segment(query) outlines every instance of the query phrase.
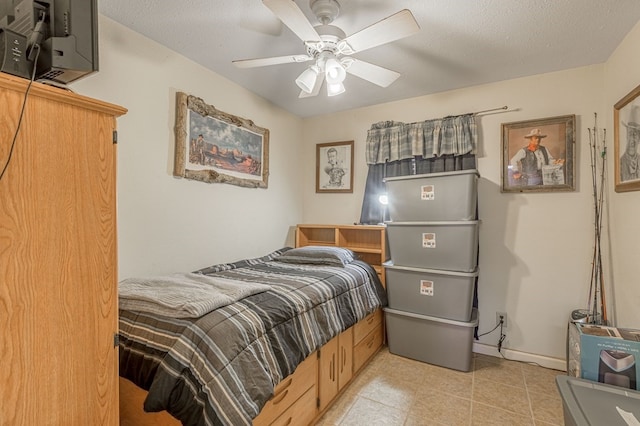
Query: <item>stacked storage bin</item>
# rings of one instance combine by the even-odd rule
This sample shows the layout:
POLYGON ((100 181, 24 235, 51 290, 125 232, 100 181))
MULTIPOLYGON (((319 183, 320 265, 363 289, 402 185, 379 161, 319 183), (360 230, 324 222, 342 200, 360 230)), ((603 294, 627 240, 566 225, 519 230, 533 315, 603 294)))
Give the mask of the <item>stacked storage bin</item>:
POLYGON ((470 371, 474 330, 478 323, 477 312, 473 307, 474 288, 477 275, 478 229, 476 214, 478 172, 474 170, 385 178, 391 219, 386 225, 391 260, 385 266, 388 306, 385 311, 389 352, 402 356, 462 371, 470 371))

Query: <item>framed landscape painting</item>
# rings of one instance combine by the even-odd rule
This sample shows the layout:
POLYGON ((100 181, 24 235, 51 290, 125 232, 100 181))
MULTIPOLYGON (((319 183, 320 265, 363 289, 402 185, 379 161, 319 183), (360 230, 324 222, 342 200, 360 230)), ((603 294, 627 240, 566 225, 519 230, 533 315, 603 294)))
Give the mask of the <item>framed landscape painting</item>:
POLYGON ((269 130, 255 125, 252 121, 220 111, 196 97, 178 91, 176 98, 175 152, 174 176, 210 183, 226 183, 244 187, 257 188, 267 188, 269 171, 269 130))

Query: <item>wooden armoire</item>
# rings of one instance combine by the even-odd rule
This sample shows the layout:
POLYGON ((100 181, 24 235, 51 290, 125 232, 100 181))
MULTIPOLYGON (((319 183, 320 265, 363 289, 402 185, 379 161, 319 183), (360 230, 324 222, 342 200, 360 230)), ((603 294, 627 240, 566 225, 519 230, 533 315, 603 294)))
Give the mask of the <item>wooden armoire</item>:
POLYGON ((118 350, 115 338, 117 329, 116 160, 115 130, 117 117, 126 113, 124 108, 69 92, 62 89, 34 83, 29 91, 19 132, 11 150, 28 84, 27 80, 0 73, 0 173, 10 158, 6 171, 0 182, 0 425, 82 425, 118 425, 118 350))

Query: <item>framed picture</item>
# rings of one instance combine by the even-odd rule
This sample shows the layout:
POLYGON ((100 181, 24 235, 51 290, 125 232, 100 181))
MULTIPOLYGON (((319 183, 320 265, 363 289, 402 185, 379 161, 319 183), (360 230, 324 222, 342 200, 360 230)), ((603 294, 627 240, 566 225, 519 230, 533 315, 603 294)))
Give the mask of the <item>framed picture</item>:
POLYGON ((353 193, 353 163, 354 165, 353 153, 354 141, 341 142, 325 143, 316 145, 316 193, 353 193))
POLYGON ((623 192, 640 190, 640 175, 638 146, 640 142, 640 85, 614 105, 614 118, 615 192, 623 192))
POLYGON ((225 113, 206 103, 201 99, 178 91, 176 98, 175 151, 174 176, 210 183, 224 183, 253 188, 267 188, 269 171, 269 130, 256 125, 250 120, 225 113))
POLYGON ((502 124, 501 192, 540 192, 575 191, 575 173, 574 169, 575 159, 575 115, 561 116, 541 119, 515 122, 502 124))

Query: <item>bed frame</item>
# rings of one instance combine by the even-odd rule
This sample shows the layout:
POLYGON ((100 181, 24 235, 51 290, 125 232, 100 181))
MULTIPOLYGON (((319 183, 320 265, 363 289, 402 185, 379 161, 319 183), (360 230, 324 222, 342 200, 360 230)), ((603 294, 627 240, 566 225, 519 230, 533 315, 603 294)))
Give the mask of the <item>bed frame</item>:
MULTIPOLYGON (((350 381, 371 359, 383 344, 383 323, 381 310, 377 310, 327 343, 319 350, 313 353, 299 365, 295 371, 276 386, 274 394, 253 422, 254 426, 275 425, 299 425, 312 424, 327 410, 350 381)), ((128 380, 120 377, 120 426, 181 426, 181 422, 177 420, 165 411, 157 413, 147 413, 143 411, 143 402, 148 393, 128 380)))

